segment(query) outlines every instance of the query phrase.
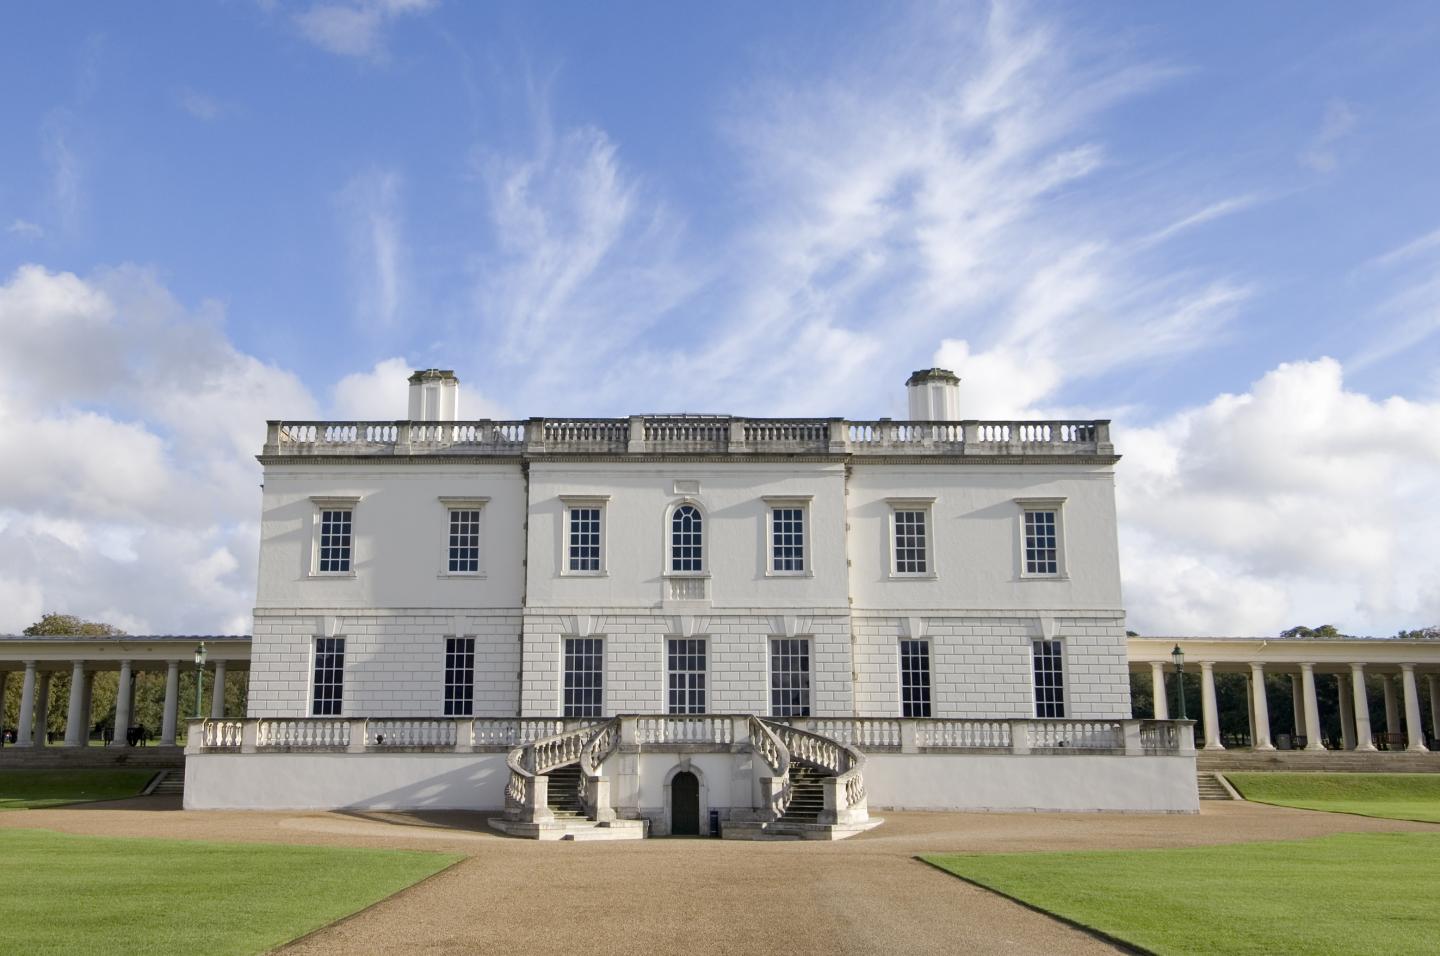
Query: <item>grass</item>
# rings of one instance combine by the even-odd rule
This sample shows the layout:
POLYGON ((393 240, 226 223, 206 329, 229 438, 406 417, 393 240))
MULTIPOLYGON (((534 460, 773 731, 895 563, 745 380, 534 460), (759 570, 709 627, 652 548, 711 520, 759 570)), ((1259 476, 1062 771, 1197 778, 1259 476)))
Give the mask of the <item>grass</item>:
POLYGON ((1403 820, 1440 823, 1440 774, 1329 773, 1227 773, 1226 777, 1247 800, 1275 805, 1403 820))
POLYGON ((137 795, 154 775, 154 770, 0 770, 0 810, 50 807, 69 803, 116 799, 137 795))
POLYGON ((1338 834, 1304 841, 1157 850, 928 856, 923 859, 955 875, 1128 944, 1160 954, 1394 954, 1433 954, 1440 931, 1440 912, 1428 888, 1440 881, 1440 833, 1338 834))
POLYGON ((99 953, 117 956, 163 952, 218 954, 258 954, 370 905, 450 865, 461 857, 432 853, 255 844, 230 844, 77 836, 40 830, 0 830, 0 913, 5 952, 32 954, 99 953))

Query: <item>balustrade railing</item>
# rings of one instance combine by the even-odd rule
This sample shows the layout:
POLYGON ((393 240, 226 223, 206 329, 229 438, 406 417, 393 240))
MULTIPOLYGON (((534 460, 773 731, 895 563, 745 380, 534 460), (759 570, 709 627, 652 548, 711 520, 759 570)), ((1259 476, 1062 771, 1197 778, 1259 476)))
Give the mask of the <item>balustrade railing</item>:
POLYGON ((1049 719, 1028 722, 1030 750, 1080 750, 1125 751, 1125 742, 1122 723, 1118 721, 1096 721, 1049 719))
POLYGON ((212 719, 203 722, 202 745, 205 749, 216 750, 238 750, 242 747, 244 720, 216 720, 212 719))
POLYGON ((416 748, 439 749, 454 749, 457 744, 459 725, 454 719, 378 719, 366 721, 366 747, 407 749, 416 748))
POLYGON ((705 577, 671 577, 666 579, 666 592, 668 600, 675 601, 703 601, 708 599, 709 589, 709 579, 705 577))
POLYGON ((1142 753, 1151 754, 1167 754, 1176 752, 1180 749, 1182 725, 1167 721, 1141 720, 1139 726, 1139 736, 1142 753))
POLYGON ((729 716, 698 716, 639 717, 635 719, 635 742, 641 746, 664 744, 711 744, 719 746, 727 746, 734 742, 733 719, 729 716))
POLYGON ((806 723, 818 734, 865 751, 900 751, 903 745, 901 719, 811 719, 806 723))
POLYGON ((561 733, 565 730, 567 721, 558 719, 506 718, 496 719, 478 718, 472 721, 472 738, 474 748, 478 750, 507 749, 561 733))
POLYGON ((256 747, 262 749, 310 750, 315 751, 346 749, 350 743, 351 721, 343 719, 323 718, 263 718, 258 720, 256 731, 256 747))
POLYGON ((792 783, 790 777, 791 756, 789 750, 773 724, 753 715, 747 722, 753 752, 762 759, 771 772, 768 787, 764 788, 762 795, 769 821, 778 820, 785 812, 793 795, 792 783))
POLYGON ((1009 750, 1013 747, 1010 721, 977 719, 973 720, 920 720, 916 722, 915 733, 917 747, 932 750, 1009 750))
POLYGON ((763 729, 771 730, 787 750, 792 761, 799 760, 819 768, 833 779, 827 783, 826 823, 849 822, 865 817, 865 795, 862 769, 866 761, 865 755, 857 749, 825 736, 782 723, 762 719, 757 721, 763 729))

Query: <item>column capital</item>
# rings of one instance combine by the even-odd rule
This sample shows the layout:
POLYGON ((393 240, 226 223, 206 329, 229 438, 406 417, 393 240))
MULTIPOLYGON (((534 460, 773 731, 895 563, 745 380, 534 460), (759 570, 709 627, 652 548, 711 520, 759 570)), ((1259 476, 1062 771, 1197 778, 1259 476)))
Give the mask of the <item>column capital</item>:
POLYGON ((1357 676, 1363 676, 1365 672, 1365 664, 1361 663, 1351 663, 1349 666, 1352 673, 1357 676))
POLYGON ((1302 662, 1298 665, 1303 673, 1313 673, 1316 664, 1312 662, 1302 662))
POLYGON ((1202 671, 1208 672, 1213 670, 1214 663, 1209 661, 1201 661, 1200 664, 1202 671))
POLYGON ((1402 663, 1399 665, 1404 673, 1413 673, 1416 665, 1412 663, 1402 663))
POLYGON ((1247 663, 1248 665, 1254 673, 1263 673, 1264 669, 1264 664, 1261 662, 1252 661, 1247 663))
POLYGON ((37 666, 37 660, 27 660, 23 662, 26 670, 32 672, 36 670, 37 666))

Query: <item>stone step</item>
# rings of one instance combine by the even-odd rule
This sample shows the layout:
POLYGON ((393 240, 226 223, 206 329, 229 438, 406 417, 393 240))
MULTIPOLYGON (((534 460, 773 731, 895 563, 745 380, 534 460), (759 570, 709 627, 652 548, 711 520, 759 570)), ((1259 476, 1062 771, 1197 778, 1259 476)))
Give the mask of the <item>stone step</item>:
POLYGON ((1429 772, 1440 773, 1440 753, 1324 751, 1282 751, 1264 752, 1229 750, 1226 751, 1198 751, 1196 759, 1197 771, 1357 772, 1396 773, 1429 772))

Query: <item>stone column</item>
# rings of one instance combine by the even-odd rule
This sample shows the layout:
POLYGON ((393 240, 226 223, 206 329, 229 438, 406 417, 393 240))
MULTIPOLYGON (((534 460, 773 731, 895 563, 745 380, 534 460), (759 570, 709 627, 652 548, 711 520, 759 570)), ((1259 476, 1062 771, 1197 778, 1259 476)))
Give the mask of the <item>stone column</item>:
POLYGON ((131 722, 132 708, 131 704, 133 681, 130 660, 121 660, 117 690, 114 729, 114 742, 123 745, 131 722))
POLYGON ((1321 751, 1325 749, 1321 736, 1321 730, 1318 711, 1318 706, 1313 663, 1302 663, 1301 681, 1303 686, 1303 715, 1305 735, 1307 739, 1305 749, 1309 751, 1321 751))
POLYGON ((79 747, 84 745, 84 719, 83 712, 85 675, 84 661, 73 661, 65 733, 65 747, 79 747))
POLYGON ((83 726, 82 737, 83 744, 88 746, 90 728, 92 724, 93 710, 93 693, 96 671, 86 671, 85 676, 82 709, 82 722, 83 726))
POLYGON ((36 708, 36 726, 34 739, 37 746, 48 746, 48 715, 52 677, 49 672, 41 674, 40 688, 36 708))
POLYGON ((1267 696, 1264 675, 1263 664, 1253 661, 1250 665, 1251 671, 1251 686, 1252 696, 1251 701, 1253 725, 1252 746, 1254 750, 1270 751, 1275 749, 1271 740, 1267 696))
POLYGON ((167 661, 167 671, 162 729, 160 744, 164 746, 174 746, 176 737, 178 698, 178 682, 180 661, 167 661))
POLYGON ((1298 736, 1306 733, 1305 712, 1305 702, 1303 696, 1301 678, 1300 674, 1291 674, 1290 678, 1292 698, 1292 725, 1294 734, 1298 736))
POLYGON ((1429 751, 1425 745, 1421 723, 1418 688, 1415 680, 1414 665, 1407 663, 1401 665, 1405 712, 1405 722, 1407 733, 1407 750, 1419 752, 1429 751))
POLYGON ((3 747, 6 740, 5 733, 5 701, 9 675, 9 671, 0 671, 0 747, 3 747))
POLYGON ((1352 697, 1351 681, 1349 675, 1337 675, 1337 694, 1339 705, 1343 749, 1353 751, 1356 747, 1356 737, 1352 697))
POLYGON ((1152 692, 1154 703, 1154 717, 1158 720, 1169 720, 1168 709, 1168 703, 1164 678, 1163 662, 1151 662, 1152 692))
POLYGON ((1430 706, 1432 726, 1432 739, 1440 743, 1440 678, 1433 674, 1427 676, 1427 680, 1430 697, 1430 706))
POLYGON ((1385 722, 1385 730, 1387 737, 1387 747, 1394 747, 1394 736, 1400 734, 1400 721, 1398 701, 1393 675, 1381 675, 1381 679, 1384 696, 1385 722))
POLYGON ((1204 750, 1221 750, 1225 749, 1220 741, 1218 710, 1213 677, 1213 662, 1201 662, 1202 716, 1204 731, 1204 750))
POLYGON ((223 719, 224 715, 226 662, 222 660, 216 660, 214 666, 211 709, 210 714, 211 719, 223 719))
POLYGON ((1375 751, 1369 716, 1368 697, 1365 682, 1364 664, 1351 663, 1351 679, 1353 694, 1353 708, 1357 751, 1375 751))
POLYGON ((26 661, 16 731, 16 745, 20 747, 29 747, 33 745, 33 733, 36 674, 36 661, 26 661))

